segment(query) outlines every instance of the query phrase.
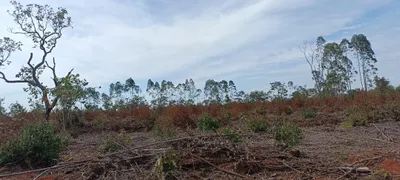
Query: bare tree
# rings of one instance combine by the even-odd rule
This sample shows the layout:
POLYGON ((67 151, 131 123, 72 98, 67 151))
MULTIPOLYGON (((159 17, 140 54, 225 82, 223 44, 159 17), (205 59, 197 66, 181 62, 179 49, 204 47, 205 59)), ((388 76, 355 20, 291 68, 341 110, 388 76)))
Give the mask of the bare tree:
MULTIPOLYGON (((36 97, 41 96, 46 108, 45 117, 48 121, 51 110, 57 105, 60 95, 51 94, 55 97, 50 102, 49 97, 51 93, 51 89, 44 85, 39 79, 44 70, 49 69, 52 71, 52 78, 55 88, 62 84, 61 79, 68 79, 74 69, 69 71, 67 75, 63 78, 58 78, 56 71, 56 60, 53 58, 51 66, 47 59, 56 46, 57 42, 62 36, 62 31, 66 28, 71 27, 71 17, 67 17, 68 13, 65 8, 60 7, 56 10, 47 5, 29 4, 24 6, 15 1, 9 2, 14 6, 14 11, 7 11, 13 17, 15 22, 17 25, 17 30, 10 28, 9 31, 14 34, 24 35, 32 40, 34 44, 33 48, 39 48, 41 51, 41 58, 37 64, 33 64, 33 53, 31 53, 27 61, 27 66, 23 66, 20 71, 14 76, 18 79, 8 79, 4 72, 0 72, 0 79, 2 79, 8 83, 26 83, 29 87, 24 89, 36 97)), ((3 39, 0 39, 0 67, 8 65, 11 63, 10 57, 13 52, 21 50, 22 43, 15 41, 8 37, 4 37, 3 39)))
POLYGON ((320 92, 321 94, 324 81, 324 75, 326 68, 323 63, 323 58, 322 60, 324 46, 325 42, 326 42, 324 38, 320 36, 320 37, 317 38, 316 45, 310 42, 304 42, 303 45, 299 46, 300 51, 303 53, 304 57, 308 64, 309 64, 312 75, 312 77, 315 82, 315 87, 317 90, 319 94, 320 92))

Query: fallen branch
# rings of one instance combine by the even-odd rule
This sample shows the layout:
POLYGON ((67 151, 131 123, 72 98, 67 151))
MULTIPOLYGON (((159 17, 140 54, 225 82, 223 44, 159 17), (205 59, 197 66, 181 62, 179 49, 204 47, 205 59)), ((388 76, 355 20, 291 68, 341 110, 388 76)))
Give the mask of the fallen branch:
POLYGON ((84 164, 83 162, 81 163, 71 163, 60 165, 60 164, 53 166, 45 168, 43 168, 32 170, 20 172, 8 174, 0 175, 0 178, 10 177, 13 176, 20 175, 24 174, 33 173, 44 171, 49 171, 54 169, 63 168, 71 166, 75 166, 79 165, 84 164))
POLYGON ((190 154, 190 155, 199 159, 214 167, 219 170, 226 173, 237 176, 242 178, 246 178, 246 176, 230 171, 223 169, 217 166, 203 158, 199 156, 192 154, 190 154))
POLYGON ((303 172, 289 165, 282 160, 280 162, 286 166, 287 167, 297 172, 306 176, 314 178, 314 177, 303 172))
MULTIPOLYGON (((222 136, 230 136, 228 135, 214 134, 216 135, 206 135, 194 136, 190 136, 174 139, 165 141, 157 142, 145 145, 140 146, 127 149, 111 153, 99 156, 102 157, 102 158, 110 156, 127 152, 134 150, 143 148, 156 145, 167 143, 171 143, 173 142, 185 140, 197 138, 209 137, 222 136)), ((245 135, 240 135, 243 136, 245 135)))
MULTIPOLYGON (((351 164, 350 167, 351 167, 350 170, 349 170, 344 174, 336 179, 337 180, 341 179, 345 177, 352 172, 358 168, 357 166, 354 166, 355 165, 359 163, 361 163, 365 161, 373 160, 378 159, 383 157, 385 156, 375 156, 377 157, 368 158, 357 161, 351 164), (354 167, 352 167, 353 165, 354 167)), ((340 168, 338 169, 342 169, 344 168, 340 168)))
POLYGON ((37 180, 39 178, 43 175, 49 172, 51 170, 49 169, 48 169, 44 171, 35 177, 33 180, 37 180))
POLYGON ((373 124, 372 124, 382 135, 383 136, 387 139, 389 140, 387 141, 393 142, 393 139, 386 135, 386 134, 373 124))

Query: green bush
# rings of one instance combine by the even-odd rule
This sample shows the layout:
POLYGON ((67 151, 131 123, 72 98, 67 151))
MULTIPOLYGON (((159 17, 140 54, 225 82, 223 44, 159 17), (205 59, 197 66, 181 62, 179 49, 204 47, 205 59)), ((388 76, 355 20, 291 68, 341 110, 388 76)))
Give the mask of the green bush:
POLYGON ((345 121, 347 121, 353 125, 351 126, 363 126, 372 122, 374 122, 374 118, 376 110, 364 107, 352 107, 348 109, 346 109, 345 114, 346 114, 345 121))
POLYGON ((281 122, 277 124, 275 128, 275 139, 281 143, 284 147, 292 147, 296 145, 300 140, 304 138, 304 137, 300 128, 296 124, 288 122, 284 122, 284 123, 281 122))
POLYGON ((35 123, 29 124, 23 127, 21 133, 17 136, 7 142, 0 150, 0 164, 4 164, 12 162, 23 162, 21 161, 29 162, 34 165, 47 165, 55 162, 58 158, 63 146, 65 146, 67 142, 67 139, 60 136, 55 133, 55 127, 47 123, 39 122, 41 123, 35 123))
POLYGON ((211 130, 216 131, 220 126, 219 122, 215 120, 207 113, 203 113, 199 119, 197 123, 198 128, 203 131, 207 131, 211 130))
POLYGON ((232 130, 228 128, 224 128, 223 131, 224 134, 228 136, 229 139, 233 142, 238 142, 240 140, 240 136, 236 133, 232 131, 232 130))
POLYGON ((268 124, 263 120, 261 119, 252 119, 248 121, 247 122, 247 126, 251 131, 256 132, 267 132, 269 128, 268 124))
POLYGON ((306 109, 302 109, 302 116, 304 119, 308 119, 315 118, 317 115, 317 111, 313 109, 312 109, 304 108, 306 109))

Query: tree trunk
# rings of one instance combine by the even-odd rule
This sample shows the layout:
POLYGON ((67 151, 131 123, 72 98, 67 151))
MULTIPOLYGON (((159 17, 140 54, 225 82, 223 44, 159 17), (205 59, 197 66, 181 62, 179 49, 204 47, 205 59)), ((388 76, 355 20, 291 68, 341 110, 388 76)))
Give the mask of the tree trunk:
POLYGON ((48 121, 50 117, 50 114, 52 110, 52 108, 46 108, 45 117, 46 121, 48 121))

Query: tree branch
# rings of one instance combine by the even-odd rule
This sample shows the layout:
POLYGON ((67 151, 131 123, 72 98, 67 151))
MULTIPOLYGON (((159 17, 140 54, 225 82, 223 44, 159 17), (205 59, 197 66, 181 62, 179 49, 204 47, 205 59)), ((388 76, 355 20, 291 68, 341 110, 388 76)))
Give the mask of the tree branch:
POLYGON ((58 86, 58 82, 56 72, 55 70, 56 66, 55 59, 53 56, 53 66, 50 66, 46 60, 45 62, 47 67, 52 70, 53 78, 52 78, 54 83, 56 87, 58 86))
POLYGON ((7 83, 27 83, 33 85, 35 85, 35 83, 31 81, 25 80, 8 80, 3 72, 0 72, 0 79, 2 79, 7 83))

